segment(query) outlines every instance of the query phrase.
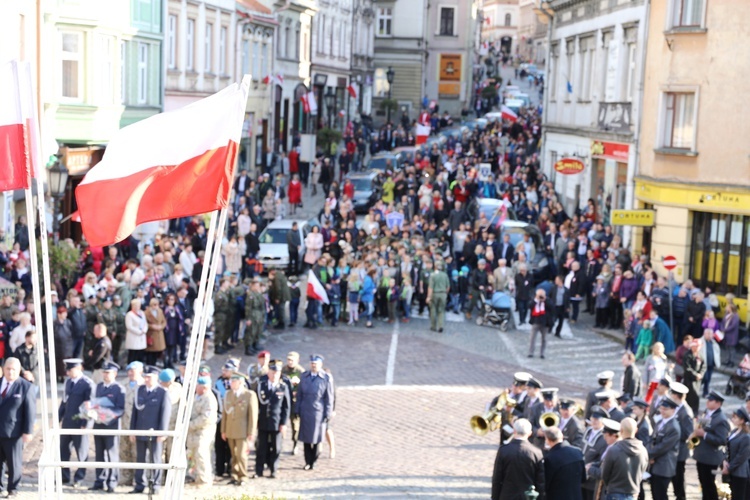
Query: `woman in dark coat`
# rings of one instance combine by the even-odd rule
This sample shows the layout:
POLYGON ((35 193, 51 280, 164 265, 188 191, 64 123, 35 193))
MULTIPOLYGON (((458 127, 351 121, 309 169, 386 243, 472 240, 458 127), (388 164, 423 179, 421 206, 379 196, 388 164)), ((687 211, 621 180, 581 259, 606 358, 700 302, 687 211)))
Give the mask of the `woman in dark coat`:
POLYGON ((729 367, 734 366, 733 357, 734 351, 738 343, 739 331, 739 318, 736 306, 730 303, 725 308, 725 313, 722 319, 721 328, 724 334, 724 349, 728 354, 728 360, 722 362, 722 364, 729 367))
POLYGON ((166 319, 166 327, 164 330, 164 335, 166 346, 164 361, 164 366, 168 368, 178 362, 177 351, 177 347, 180 338, 184 333, 184 319, 181 310, 176 305, 177 301, 175 295, 171 293, 166 297, 166 304, 164 308, 164 315, 166 319))

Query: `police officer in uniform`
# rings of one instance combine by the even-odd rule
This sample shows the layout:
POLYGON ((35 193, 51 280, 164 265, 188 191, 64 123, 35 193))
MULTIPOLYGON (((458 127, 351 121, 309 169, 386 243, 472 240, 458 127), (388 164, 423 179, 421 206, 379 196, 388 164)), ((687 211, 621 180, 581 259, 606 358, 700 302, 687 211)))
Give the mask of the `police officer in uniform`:
POLYGON ((260 291, 261 278, 257 277, 252 280, 250 289, 245 300, 245 315, 246 327, 244 340, 245 350, 245 355, 250 355, 261 350, 260 343, 261 336, 265 322, 266 312, 266 308, 265 299, 260 291))
MULTIPOLYGON (((134 399, 130 430, 167 430, 172 409, 171 404, 167 391, 158 384, 159 369, 153 366, 147 366, 144 371, 145 383, 138 388, 134 399)), ((157 437, 137 436, 130 436, 130 440, 136 444, 136 461, 140 463, 146 463, 148 458, 148 463, 162 463, 164 436, 157 437)), ((144 478, 144 469, 137 469, 135 473, 135 481, 134 488, 131 493, 143 493, 147 486, 151 487, 144 478)), ((153 491, 157 492, 160 487, 161 470, 149 471, 150 477, 149 481, 153 481, 153 491)))
POLYGON ((214 298, 214 329, 215 333, 214 344, 216 354, 225 354, 230 348, 228 342, 229 336, 226 332, 230 332, 234 310, 229 290, 231 281, 227 278, 222 278, 220 282, 220 287, 214 298))
POLYGON ((447 275, 443 270, 445 264, 441 261, 437 261, 435 264, 436 271, 429 276, 428 285, 427 298, 430 308, 430 316, 431 330, 442 333, 444 324, 446 303, 448 294, 450 290, 450 281, 447 275))
POLYGON ((247 460, 250 443, 254 440, 257 426, 258 412, 257 394, 247 389, 247 377, 240 372, 234 371, 230 377, 230 387, 226 394, 223 407, 224 409, 221 421, 221 438, 228 446, 230 450, 232 467, 230 484, 243 486, 247 477, 247 460))
POLYGON ((672 483, 676 500, 685 500, 685 473, 686 461, 690 455, 687 445, 688 439, 692 435, 694 428, 694 415, 692 410, 685 400, 688 393, 688 389, 684 384, 677 382, 670 383, 670 390, 669 397, 678 404, 677 408, 675 412, 675 416, 681 432, 679 444, 679 451, 676 464, 675 474, 672 483))
POLYGON ((615 372, 608 370, 597 373, 597 376, 599 387, 596 388, 588 392, 584 414, 584 418, 588 420, 591 414, 591 408, 598 404, 598 399, 595 394, 611 388, 615 372))
MULTIPOLYGON (((144 382, 142 375, 143 373, 143 364, 139 361, 134 361, 126 366, 128 376, 128 380, 125 386, 125 405, 123 414, 121 420, 121 429, 130 429, 134 405, 135 397, 138 389, 144 382)), ((135 450, 135 443, 128 439, 124 439, 119 442, 120 462, 134 462, 136 457, 135 450)), ((132 486, 134 471, 126 468, 119 471, 119 483, 128 486, 132 486)))
POLYGON ((661 419, 657 427, 653 440, 647 448, 649 456, 650 472, 651 476, 650 481, 653 500, 668 500, 667 492, 669 484, 675 476, 681 437, 681 431, 675 415, 678 404, 670 398, 666 398, 661 401, 659 408, 661 419))
MULTIPOLYGON (((95 398, 107 398, 111 403, 111 408, 115 413, 123 412, 125 408, 125 388, 115 381, 120 366, 114 362, 108 361, 101 366, 103 380, 96 387, 95 398)), ((118 448, 119 436, 94 436, 95 448, 95 459, 99 462, 114 462, 119 461, 119 453, 118 448)), ((115 468, 109 469, 97 468, 94 485, 88 489, 93 491, 106 489, 109 494, 113 492, 118 483, 119 470, 115 468)), ((108 424, 94 423, 94 429, 120 430, 120 422, 121 413, 108 424)))
POLYGON ((215 433, 215 426, 218 403, 211 390, 211 379, 207 377, 198 377, 194 402, 188 426, 188 432, 186 444, 188 460, 194 473, 195 483, 199 485, 210 485, 214 482, 211 468, 211 451, 215 433))
POLYGON ((298 405, 300 417, 300 432, 299 439, 304 445, 305 463, 304 470, 312 470, 319 456, 318 445, 324 438, 325 430, 328 419, 332 416, 334 401, 333 387, 329 375, 322 370, 323 357, 319 355, 311 355, 311 369, 304 373, 298 388, 298 405))
MULTIPOLYGON (((62 429, 82 429, 87 427, 88 420, 79 417, 81 405, 92 398, 95 389, 93 381, 83 374, 82 360, 77 358, 69 358, 64 361, 68 377, 65 383, 63 397, 58 413, 62 429)), ((71 446, 75 449, 78 461, 84 462, 88 460, 89 447, 88 436, 60 435, 60 452, 62 461, 69 461, 71 456, 71 446)), ((75 473, 72 483, 72 487, 77 487, 84 478, 87 470, 80 467, 75 473)), ((62 472, 63 484, 71 484, 70 470, 63 467, 62 472)))
MULTIPOLYGON (((585 431, 583 439, 584 443, 583 448, 584 461, 587 469, 592 465, 600 462, 604 452, 608 446, 603 436, 603 419, 609 419, 609 413, 604 409, 599 406, 595 405, 590 408, 590 418, 591 426, 585 431)), ((582 487, 583 498, 586 500, 594 500, 597 489, 598 483, 595 477, 588 476, 582 487)))
POLYGON ((283 364, 281 360, 272 360, 269 364, 268 373, 260 378, 256 390, 259 404, 258 423, 258 443, 256 451, 256 457, 255 472, 257 477, 263 476, 264 466, 268 465, 271 478, 275 478, 282 447, 282 440, 284 431, 288 422, 291 406, 291 399, 288 385, 282 379, 282 368, 283 364))
POLYGON ((693 436, 700 438, 700 442, 693 452, 693 457, 697 464, 697 471, 704 498, 711 500, 719 500, 715 481, 714 470, 721 467, 725 458, 724 450, 727 443, 731 425, 721 409, 725 398, 713 389, 707 397, 705 413, 700 417, 699 422, 705 422, 693 431, 693 436))
POLYGON ((291 453, 293 455, 297 455, 299 427, 299 415, 296 406, 296 398, 297 388, 301 379, 302 375, 305 371, 304 367, 299 364, 299 353, 292 351, 287 354, 287 360, 285 365, 282 369, 282 374, 289 386, 291 399, 290 416, 290 423, 293 446, 291 453))

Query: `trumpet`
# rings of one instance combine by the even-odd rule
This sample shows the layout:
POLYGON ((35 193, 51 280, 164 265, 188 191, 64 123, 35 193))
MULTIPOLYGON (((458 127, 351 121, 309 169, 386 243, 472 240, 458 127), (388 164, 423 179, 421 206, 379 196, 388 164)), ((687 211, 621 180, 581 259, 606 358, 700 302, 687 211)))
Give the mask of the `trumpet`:
POLYGON ((489 432, 493 432, 499 428, 502 422, 502 412, 506 407, 511 408, 515 407, 517 403, 515 399, 511 398, 507 389, 506 389, 498 396, 496 404, 492 407, 483 415, 475 415, 470 418, 470 427, 475 434, 481 436, 485 435, 489 432))
MULTIPOLYGON (((699 446, 701 442, 701 438, 693 434, 688 438, 687 449, 692 450, 699 446)), ((710 420, 704 416, 700 416, 702 417, 695 419, 696 424, 696 428, 704 429, 706 427, 710 424, 710 420)))
POLYGON ((557 427, 560 422, 560 417, 556 413, 552 412, 544 412, 540 417, 539 421, 539 425, 542 430, 545 430, 552 427, 557 427))

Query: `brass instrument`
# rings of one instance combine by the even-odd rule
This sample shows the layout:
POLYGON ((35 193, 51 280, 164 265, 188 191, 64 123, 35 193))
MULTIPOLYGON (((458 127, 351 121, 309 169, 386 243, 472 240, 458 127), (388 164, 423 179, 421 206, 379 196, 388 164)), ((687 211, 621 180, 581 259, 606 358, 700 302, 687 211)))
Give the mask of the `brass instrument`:
POLYGON ((539 421, 539 425, 542 430, 545 430, 549 428, 559 426, 560 421, 560 417, 556 413, 552 412, 544 412, 540 417, 539 421))
POLYGON ((498 429, 502 422, 502 412, 506 407, 511 408, 516 407, 517 401, 509 396, 509 392, 506 388, 498 397, 495 406, 490 408, 484 415, 475 415, 471 417, 470 422, 471 429, 476 435, 483 436, 498 429))
MULTIPOLYGON (((687 447, 691 451, 701 444, 701 438, 693 434, 692 433, 688 440, 687 447)), ((705 415, 696 419, 696 423, 695 427, 698 428, 703 429, 709 425, 710 425, 710 419, 706 418, 705 415)))

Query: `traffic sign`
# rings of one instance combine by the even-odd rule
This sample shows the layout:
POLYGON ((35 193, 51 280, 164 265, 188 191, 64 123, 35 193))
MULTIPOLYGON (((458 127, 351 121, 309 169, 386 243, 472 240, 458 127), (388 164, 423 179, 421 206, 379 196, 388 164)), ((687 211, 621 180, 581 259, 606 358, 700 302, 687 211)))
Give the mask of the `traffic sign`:
POLYGON ((670 271, 676 268, 678 264, 677 262, 677 258, 673 256, 670 255, 663 258, 662 263, 665 269, 669 270, 670 271))

